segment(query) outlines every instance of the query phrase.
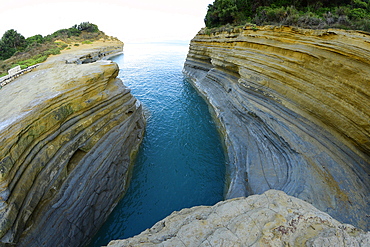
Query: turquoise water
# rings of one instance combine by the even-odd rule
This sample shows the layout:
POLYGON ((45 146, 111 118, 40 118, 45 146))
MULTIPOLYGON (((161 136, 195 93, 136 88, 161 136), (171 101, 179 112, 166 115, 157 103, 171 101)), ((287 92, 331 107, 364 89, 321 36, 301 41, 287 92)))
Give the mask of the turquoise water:
POLYGON ((133 171, 132 179, 127 193, 107 220, 93 240, 91 246, 97 246, 106 245, 110 240, 127 238, 138 234, 173 212, 183 208, 201 205, 212 205, 223 199, 225 176, 225 158, 219 134, 210 114, 207 105, 183 76, 182 69, 188 49, 188 44, 130 44, 125 46, 124 55, 115 56, 112 60, 118 63, 120 70, 119 76, 125 84, 131 88, 133 94, 143 103, 147 117, 147 128, 133 171))

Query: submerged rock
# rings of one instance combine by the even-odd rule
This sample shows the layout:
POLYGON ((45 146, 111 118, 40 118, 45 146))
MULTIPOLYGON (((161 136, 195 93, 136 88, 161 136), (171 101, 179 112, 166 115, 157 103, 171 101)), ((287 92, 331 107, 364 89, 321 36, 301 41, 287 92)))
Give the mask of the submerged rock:
POLYGON ((369 211, 370 207, 370 35, 364 32, 335 30, 308 30, 285 27, 266 26, 257 28, 247 27, 230 32, 223 32, 208 34, 204 31, 199 32, 191 42, 187 59, 184 68, 184 72, 213 108, 222 130, 229 158, 230 180, 227 198, 232 198, 262 193, 270 189, 277 189, 304 200, 338 220, 366 230, 370 229, 369 211))
POLYGON ((327 214, 320 211, 308 203, 296 198, 286 195, 283 191, 269 190, 261 195, 255 195, 244 198, 238 198, 220 202, 213 206, 200 206, 175 212, 135 237, 124 240, 111 241, 108 246, 112 247, 135 246, 182 246, 186 247, 205 246, 370 246, 370 232, 365 232, 350 225, 340 223, 327 214))
POLYGON ((122 43, 106 43, 91 48, 69 52, 53 57, 33 71, 17 79, 0 90, 2 105, 0 109, 0 242, 20 246, 56 246, 80 246, 85 245, 106 219, 125 191, 131 162, 143 135, 144 123, 141 104, 131 94, 129 89, 123 85, 122 81, 116 78, 119 70, 118 65, 105 59, 87 64, 66 64, 67 60, 99 54, 106 56, 122 50, 122 43))

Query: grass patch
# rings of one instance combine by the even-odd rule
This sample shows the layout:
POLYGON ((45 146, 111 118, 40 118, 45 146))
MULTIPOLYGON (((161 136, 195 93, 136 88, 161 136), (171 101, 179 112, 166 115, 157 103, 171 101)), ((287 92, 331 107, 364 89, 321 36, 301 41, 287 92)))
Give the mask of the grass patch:
POLYGON ((17 62, 18 63, 14 65, 14 67, 18 65, 20 65, 22 69, 26 68, 33 65, 44 62, 48 57, 48 55, 38 55, 29 59, 17 62))

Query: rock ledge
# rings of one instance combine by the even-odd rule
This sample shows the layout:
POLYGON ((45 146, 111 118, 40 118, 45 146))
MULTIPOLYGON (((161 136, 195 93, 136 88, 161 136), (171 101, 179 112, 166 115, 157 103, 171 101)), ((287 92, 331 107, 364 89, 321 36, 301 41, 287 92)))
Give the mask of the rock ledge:
POLYGON ((175 212, 157 223, 151 228, 132 238, 121 240, 111 241, 108 247, 139 246, 182 246, 187 247, 204 246, 370 246, 370 232, 365 232, 350 225, 340 223, 327 214, 320 211, 308 203, 296 198, 286 195, 283 191, 270 190, 260 195, 255 195, 244 198, 237 198, 220 202, 213 206, 200 206, 175 212))

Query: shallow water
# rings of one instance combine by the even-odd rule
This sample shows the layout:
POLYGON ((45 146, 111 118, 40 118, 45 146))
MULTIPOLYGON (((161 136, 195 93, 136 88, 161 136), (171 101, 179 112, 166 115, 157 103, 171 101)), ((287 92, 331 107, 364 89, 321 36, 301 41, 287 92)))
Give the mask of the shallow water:
POLYGON ((127 193, 112 213, 93 240, 91 246, 107 245, 110 240, 127 238, 138 234, 173 212, 183 208, 201 205, 212 205, 223 199, 225 179, 225 158, 219 134, 210 114, 207 105, 183 76, 182 69, 188 49, 188 44, 125 44, 124 55, 115 56, 112 60, 118 63, 120 70, 119 78, 132 89, 132 93, 143 103, 147 117, 147 126, 145 135, 135 163, 131 182, 127 193))

